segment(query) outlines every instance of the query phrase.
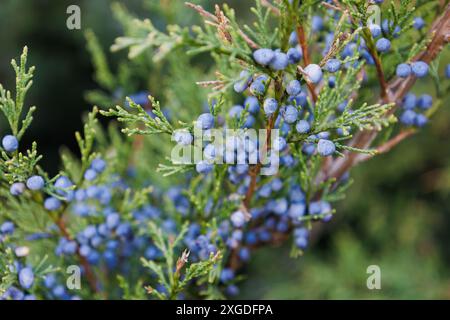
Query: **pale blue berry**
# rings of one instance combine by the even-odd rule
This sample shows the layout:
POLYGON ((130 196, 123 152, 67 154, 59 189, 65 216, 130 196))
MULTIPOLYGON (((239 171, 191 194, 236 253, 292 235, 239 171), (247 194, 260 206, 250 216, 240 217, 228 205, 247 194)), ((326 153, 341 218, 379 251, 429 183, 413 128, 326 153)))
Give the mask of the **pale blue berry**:
POLYGON ((87 169, 84 175, 84 178, 88 181, 92 181, 96 179, 97 177, 97 173, 96 171, 92 169, 88 169, 88 171, 87 169))
POLYGON ((294 31, 290 34, 289 39, 289 44, 292 46, 296 45, 297 43, 298 45, 298 37, 296 31, 294 31))
POLYGON ((294 107, 289 105, 290 106, 287 106, 284 112, 283 117, 286 123, 291 124, 297 121, 298 116, 298 112, 297 108, 294 107))
POLYGON ((422 29, 425 25, 425 22, 422 17, 415 17, 413 21, 413 27, 418 30, 422 29))
POLYGON ((412 70, 410 65, 406 63, 401 63, 403 64, 399 64, 396 69, 396 74, 397 76, 402 78, 406 78, 409 76, 410 76, 412 70))
POLYGON ((412 71, 416 77, 420 78, 425 77, 428 73, 428 68, 429 70, 428 64, 422 61, 415 61, 417 62, 413 62, 411 66, 412 67, 412 71))
POLYGON ((91 168, 93 169, 98 173, 102 173, 106 168, 106 162, 102 158, 98 157, 94 159, 91 164, 91 168))
POLYGON ((428 119, 425 115, 421 114, 417 114, 417 115, 414 120, 414 124, 418 127, 422 127, 426 125, 428 121, 428 119))
POLYGON ((431 108, 433 101, 432 96, 427 94, 425 94, 420 96, 417 102, 417 106, 420 108, 425 110, 431 108))
POLYGON ((317 150, 320 155, 326 157, 324 156, 329 156, 333 154, 336 150, 335 144, 332 141, 324 139, 320 139, 317 145, 317 150))
POLYGON ((201 129, 205 130, 210 129, 214 127, 214 117, 209 113, 202 113, 197 119, 196 126, 201 129))
POLYGON ((250 73, 246 70, 245 70, 240 73, 238 81, 234 83, 234 88, 235 92, 240 93, 244 92, 247 88, 252 78, 250 73))
POLYGON ((50 211, 54 211, 59 209, 60 208, 62 204, 60 200, 54 197, 49 197, 51 198, 47 198, 44 202, 44 206, 46 210, 50 211))
POLYGON ((267 65, 274 59, 275 55, 274 51, 270 49, 266 48, 256 50, 253 54, 253 56, 256 62, 261 65, 265 66, 267 65))
POLYGON ((10 191, 11 195, 15 196, 19 196, 20 195, 24 192, 26 187, 24 183, 18 182, 17 183, 13 183, 10 188, 10 191))
POLYGON ((3 234, 13 234, 15 229, 14 224, 10 221, 5 221, 0 227, 0 232, 3 234))
POLYGON ((34 282, 34 274, 31 268, 30 267, 26 267, 21 269, 18 276, 20 285, 25 289, 30 289, 34 282))
POLYGON ((114 229, 119 225, 120 221, 120 215, 117 213, 112 213, 108 215, 107 214, 106 221, 106 225, 110 230, 114 229))
POLYGON ((40 176, 36 175, 31 177, 27 180, 26 184, 28 188, 29 189, 35 191, 42 189, 44 187, 45 183, 44 179, 40 176))
POLYGON ((270 68, 277 71, 282 70, 283 70, 288 66, 289 62, 288 56, 284 53, 280 52, 275 52, 275 55, 273 59, 270 63, 270 68))
POLYGON ((260 108, 258 99, 257 98, 253 96, 250 96, 246 98, 244 102, 244 106, 247 108, 250 113, 254 114, 258 113, 260 108))
POLYGON ((376 45, 376 49, 380 52, 385 52, 389 51, 391 47, 391 43, 388 39, 384 38, 380 38, 382 39, 377 40, 376 45))
POLYGON ((317 32, 321 30, 322 30, 323 26, 323 21, 322 17, 316 15, 312 17, 311 22, 311 29, 313 32, 317 32))
POLYGON ((173 138, 176 143, 180 145, 187 146, 191 144, 193 140, 193 137, 191 133, 187 130, 176 130, 173 135, 173 138))
POLYGON ((267 98, 264 102, 263 108, 266 115, 271 115, 276 112, 276 111, 278 107, 278 103, 276 99, 272 98, 267 98))
POLYGON ((234 226, 234 227, 238 228, 242 227, 245 223, 246 222, 245 215, 242 211, 238 210, 231 215, 231 221, 234 226))
POLYGON ((252 94, 257 96, 264 95, 265 91, 265 85, 264 81, 261 81, 257 79, 250 85, 250 91, 252 94))
POLYGON ((310 125, 308 121, 304 120, 300 120, 296 125, 296 129, 298 133, 304 134, 310 131, 310 125))
POLYGON ((409 94, 406 94, 403 100, 403 108, 406 109, 413 109, 415 108, 417 104, 417 100, 416 96, 412 93, 407 93, 409 94))
POLYGON ((403 112, 403 113, 400 117, 400 122, 407 126, 411 126, 414 125, 417 114, 413 111, 411 110, 407 110, 403 112))
POLYGON ((332 73, 337 72, 340 68, 341 64, 340 60, 336 59, 332 59, 328 60, 325 66, 325 70, 332 73))
POLYGON ((293 80, 291 81, 290 81, 286 88, 286 91, 290 96, 294 96, 298 95, 301 91, 301 85, 299 81, 297 80, 293 80))
POLYGON ((287 52, 287 54, 288 60, 290 64, 295 64, 299 62, 302 58, 302 52, 300 48, 290 48, 287 52))
POLYGON ((450 64, 447 64, 446 68, 445 69, 445 74, 446 78, 450 78, 450 64))
POLYGON ((369 29, 371 33, 373 38, 376 38, 380 36, 382 31, 380 26, 377 24, 370 24, 369 27, 369 29))
POLYGON ((11 135, 7 135, 2 139, 2 143, 3 149, 7 152, 13 152, 17 150, 19 146, 19 144, 18 140, 15 136, 11 135))
POLYGON ((322 71, 319 65, 315 64, 309 64, 304 70, 304 71, 308 78, 308 80, 314 84, 315 84, 319 83, 322 78, 322 71))
POLYGON ((213 167, 213 165, 208 162, 204 160, 202 160, 196 164, 196 171, 201 174, 207 174, 212 171, 213 167))

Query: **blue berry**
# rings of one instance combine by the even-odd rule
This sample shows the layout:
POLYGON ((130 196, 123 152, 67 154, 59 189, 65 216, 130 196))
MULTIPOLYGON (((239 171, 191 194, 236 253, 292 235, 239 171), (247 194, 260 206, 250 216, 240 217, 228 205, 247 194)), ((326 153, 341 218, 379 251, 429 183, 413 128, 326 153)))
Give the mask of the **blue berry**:
POLYGON ((173 135, 173 138, 174 140, 177 144, 187 146, 191 144, 193 140, 193 137, 189 131, 185 130, 176 130, 173 135))
POLYGON ((10 191, 11 195, 15 196, 19 196, 20 195, 24 192, 26 187, 24 183, 19 182, 17 183, 13 183, 10 188, 10 191))
POLYGON ((35 191, 42 189, 44 187, 45 183, 44 179, 40 176, 37 175, 30 177, 26 182, 28 189, 35 191))
POLYGON ((380 36, 382 31, 380 26, 377 24, 370 24, 369 27, 369 29, 371 33, 373 38, 376 38, 380 36))
POLYGON ((396 69, 396 74, 397 76, 402 78, 406 78, 409 76, 410 76, 412 70, 411 69, 410 65, 405 63, 401 63, 403 64, 399 64, 396 69))
POLYGON ((410 110, 407 110, 403 112, 403 113, 400 117, 400 122, 407 126, 411 126, 414 125, 416 116, 416 114, 414 111, 410 110))
POLYGON ((246 70, 244 70, 240 73, 239 78, 239 80, 238 81, 234 83, 234 88, 235 92, 240 93, 244 92, 247 88, 252 78, 250 73, 246 70))
POLYGON ((278 103, 276 99, 272 98, 267 98, 264 102, 263 108, 266 115, 271 115, 276 112, 276 111, 278 107, 278 103))
POLYGON ((287 54, 288 60, 290 64, 295 64, 299 62, 302 58, 302 52, 300 48, 290 48, 287 52, 287 54))
POLYGON ((328 80, 328 86, 331 88, 335 88, 336 84, 336 77, 334 76, 330 76, 328 80))
POLYGON ((417 100, 415 95, 413 93, 409 93, 407 94, 406 94, 403 100, 403 108, 406 109, 413 109, 415 108, 417 104, 417 100))
POLYGON ((232 269, 226 268, 224 269, 223 269, 220 276, 220 280, 224 283, 228 282, 234 279, 234 271, 232 269))
POLYGON ((273 59, 270 63, 270 67, 271 69, 279 71, 279 70, 283 70, 288 66, 289 62, 288 56, 284 53, 280 52, 275 52, 275 55, 273 59))
POLYGON ((207 174, 212 171, 213 167, 213 165, 204 160, 202 160, 196 164, 196 171, 201 174, 207 174))
POLYGON ((428 121, 428 119, 425 115, 421 114, 417 114, 417 115, 414 120, 414 124, 418 127, 422 127, 426 125, 428 121))
POLYGON ((101 173, 105 170, 106 166, 106 163, 102 158, 98 157, 93 160, 91 164, 91 168, 95 170, 97 173, 101 173))
POLYGON ((289 39, 289 44, 293 46, 297 44, 298 44, 298 37, 296 31, 294 31, 290 34, 289 39))
POLYGON ((304 215, 306 211, 306 207, 304 203, 294 203, 289 207, 288 214, 292 219, 298 219, 304 215))
POLYGON ((253 56, 256 62, 261 65, 265 66, 267 65, 274 59, 275 55, 274 51, 270 49, 264 48, 256 50, 253 54, 253 56))
POLYGON ((250 113, 254 114, 258 113, 260 108, 258 99, 257 98, 253 96, 250 96, 246 98, 244 102, 244 106, 247 108, 250 113))
POLYGON ((9 234, 13 234, 15 229, 13 222, 7 221, 0 226, 0 232, 4 235, 9 234))
POLYGON ((306 238, 296 238, 295 241, 296 246, 301 249, 306 249, 308 245, 308 239, 306 238))
POLYGON ((13 152, 17 150, 19 146, 19 144, 18 140, 15 136, 11 135, 7 135, 2 139, 2 143, 3 149, 7 152, 13 152))
POLYGON ((197 119, 196 126, 204 130, 210 129, 214 127, 214 117, 209 113, 202 113, 197 119))
POLYGON ((376 49, 380 52, 385 52, 389 51, 391 47, 391 43, 388 39, 384 38, 380 38, 376 43, 376 49))
POLYGON ((97 173, 96 171, 92 169, 88 169, 88 171, 87 169, 84 175, 84 178, 88 181, 92 181, 96 179, 97 177, 97 173))
POLYGON ((294 96, 298 95, 301 91, 301 85, 299 81, 297 80, 293 80, 291 81, 290 81, 286 88, 286 91, 290 96, 294 96))
MULTIPOLYGON (((151 94, 147 91, 140 91, 140 92, 130 95, 129 98, 136 104, 143 106, 147 104, 148 102, 148 96, 151 94)), ((126 102, 126 106, 129 107, 129 104, 127 100, 126 102)))
POLYGON ((394 22, 392 21, 388 21, 386 18, 382 23, 382 29, 385 34, 390 34, 391 32, 389 31, 392 31, 392 36, 396 38, 398 37, 401 30, 401 29, 398 25, 394 27, 394 29, 393 26, 394 22), (393 27, 393 30, 392 29, 393 27))
POLYGON ((328 60, 325 66, 325 70, 332 73, 336 72, 340 69, 341 63, 338 59, 331 59, 329 60, 328 60))
POLYGON ((273 149, 277 151, 281 151, 285 149, 287 145, 286 140, 282 137, 278 137, 278 138, 275 143, 273 147, 273 149))
POLYGON ((241 116, 244 110, 244 108, 243 107, 239 105, 235 105, 229 110, 228 114, 230 118, 234 118, 239 119, 241 116))
POLYGON ((422 17, 415 17, 413 21, 413 27, 418 30, 422 29, 425 25, 425 22, 422 17))
POLYGON ((294 97, 295 96, 292 96, 288 98, 288 102, 293 104, 297 106, 306 107, 308 103, 307 96, 304 92, 301 92, 300 94, 294 97))
POLYGON ((30 267, 26 267, 22 269, 21 269, 18 275, 19 279, 19 282, 23 289, 30 289, 34 282, 34 274, 31 268, 30 267))
POLYGON ((322 78, 322 71, 319 65, 315 64, 309 64, 304 70, 304 71, 308 78, 308 80, 314 84, 315 84, 319 83, 322 78))
POLYGON ((296 125, 296 129, 298 133, 304 134, 310 131, 310 125, 308 121, 304 120, 300 120, 296 125))
POLYGON ((425 110, 431 108, 433 101, 432 96, 428 95, 429 94, 425 94, 420 96, 417 102, 417 106, 420 108, 425 110))
POLYGON ((264 81, 261 81, 257 79, 250 85, 250 91, 252 94, 257 96, 264 95, 265 91, 265 85, 264 81))
POLYGON ((445 69, 445 74, 446 78, 450 78, 450 64, 447 64, 446 68, 445 69))
POLYGON ((324 156, 329 156, 333 154, 336 150, 335 144, 332 141, 324 139, 320 139, 317 145, 317 150, 320 155, 326 157, 324 156))
POLYGON ((298 109, 292 106, 287 106, 284 112, 283 117, 286 123, 291 124, 297 121, 298 115, 298 109))
POLYGON ((204 155, 205 159, 210 160, 212 160, 216 158, 216 150, 214 144, 211 143, 207 145, 206 146, 204 149, 204 155))
POLYGON ((425 77, 428 73, 428 68, 429 70, 428 64, 422 61, 415 61, 417 62, 413 62, 411 66, 412 68, 412 72, 413 72, 415 76, 420 78, 425 77))
POLYGON ((63 251, 65 254, 72 255, 76 253, 77 247, 77 243, 74 241, 67 241, 63 246, 63 251))
POLYGON ((242 227, 245 223, 246 222, 245 215, 242 211, 238 210, 231 215, 231 221, 233 225, 237 228, 238 228, 242 227))
POLYGON ((46 210, 53 211, 58 210, 61 206, 62 204, 60 200, 56 198, 52 197, 48 198, 44 201, 44 206, 46 210))
POLYGON ((311 20, 311 29, 313 32, 317 32, 321 30, 322 30, 323 26, 323 21, 322 17, 318 16, 313 16, 311 20))

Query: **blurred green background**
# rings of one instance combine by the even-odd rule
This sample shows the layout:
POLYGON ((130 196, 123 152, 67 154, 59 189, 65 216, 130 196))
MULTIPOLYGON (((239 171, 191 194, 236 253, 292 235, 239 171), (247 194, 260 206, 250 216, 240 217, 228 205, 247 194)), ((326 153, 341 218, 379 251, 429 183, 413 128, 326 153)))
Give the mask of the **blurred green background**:
MULTIPOLYGON (((338 203, 336 219, 318 232, 313 243, 300 259, 289 259, 289 247, 263 249, 254 253, 251 262, 246 268, 247 277, 243 283, 240 298, 289 299, 374 299, 383 298, 406 299, 450 298, 450 114, 448 96, 441 109, 425 129, 390 152, 360 166, 353 171, 354 184, 348 192, 347 199, 338 203), (381 269, 381 290, 368 290, 366 286, 366 270, 369 265, 378 265, 381 269)), ((81 128, 82 114, 91 108, 84 98, 85 91, 98 87, 92 79, 92 67, 82 31, 71 31, 66 28, 66 8, 72 4, 79 4, 82 10, 82 28, 93 28, 104 48, 108 48, 122 31, 112 16, 109 0, 1 0, 0 6, 0 83, 10 88, 14 80, 9 62, 12 57, 18 57, 24 44, 30 46, 30 62, 37 67, 35 81, 27 102, 38 107, 33 125, 25 137, 25 144, 38 140, 40 150, 45 156, 42 165, 51 172, 57 172, 59 147, 63 145, 75 150, 74 132, 81 128)), ((163 17, 154 7, 157 1, 127 0, 121 2, 140 17, 149 16, 156 23, 177 22, 179 15, 169 13, 163 17)), ((245 20, 248 15, 247 7, 254 1, 236 1, 226 1, 237 10, 238 16, 245 20)), ((418 93, 434 92, 429 82, 421 80, 413 90, 418 93)), ((450 61, 448 49, 441 61, 441 68, 450 61)), ((114 64, 124 55, 116 54, 108 56, 114 64)), ((170 8, 175 1, 166 0, 159 3, 170 8)), ((0 122, 0 134, 6 134, 3 118, 0 122)), ((183 17, 187 22, 191 12, 183 17)), ((208 0, 208 7, 215 3, 208 0)))

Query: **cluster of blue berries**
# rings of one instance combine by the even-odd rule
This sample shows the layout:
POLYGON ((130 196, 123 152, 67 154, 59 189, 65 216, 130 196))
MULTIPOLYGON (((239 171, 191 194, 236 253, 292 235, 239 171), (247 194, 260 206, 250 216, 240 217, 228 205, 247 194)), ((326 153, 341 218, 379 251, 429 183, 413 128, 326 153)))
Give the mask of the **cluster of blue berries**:
POLYGON ((30 251, 28 247, 24 246, 8 245, 8 238, 14 235, 15 229, 14 223, 10 221, 5 221, 0 226, 0 246, 2 245, 8 246, 13 249, 15 259, 13 263, 7 266, 7 267, 11 273, 17 274, 17 279, 16 284, 10 287, 0 296, 0 300, 34 300, 36 299, 34 295, 29 292, 35 282, 35 275, 31 266, 24 265, 24 261, 30 251))
POLYGON ((432 97, 428 94, 424 94, 418 97, 412 93, 408 93, 404 98, 402 103, 403 111, 400 117, 401 123, 407 126, 411 126, 422 127, 426 125, 428 121, 428 119, 424 114, 419 112, 424 112, 432 107, 433 101, 432 97))

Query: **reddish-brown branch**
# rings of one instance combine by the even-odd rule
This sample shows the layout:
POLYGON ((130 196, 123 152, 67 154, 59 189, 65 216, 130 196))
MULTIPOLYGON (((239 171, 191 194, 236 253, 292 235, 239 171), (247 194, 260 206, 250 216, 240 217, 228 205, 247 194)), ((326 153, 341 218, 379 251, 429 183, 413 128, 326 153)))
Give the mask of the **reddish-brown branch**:
MULTIPOLYGON (((430 34, 433 38, 425 50, 417 55, 412 61, 420 60, 429 63, 434 60, 443 48, 445 44, 449 42, 450 32, 450 4, 448 4, 443 13, 433 24, 430 30, 430 34)), ((386 89, 388 101, 380 97, 380 103, 388 103, 392 102, 398 104, 409 91, 416 81, 416 77, 412 76, 405 79, 396 78, 389 82, 386 89)), ((352 152, 344 152, 345 157, 336 159, 326 170, 327 174, 321 174, 317 181, 320 182, 331 177, 338 179, 356 164, 359 155, 352 152)), ((364 149, 369 148, 379 133, 374 131, 363 131, 356 134, 352 141, 351 146, 364 149)), ((387 113, 391 114, 396 110, 396 106, 387 113)))

